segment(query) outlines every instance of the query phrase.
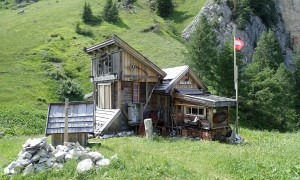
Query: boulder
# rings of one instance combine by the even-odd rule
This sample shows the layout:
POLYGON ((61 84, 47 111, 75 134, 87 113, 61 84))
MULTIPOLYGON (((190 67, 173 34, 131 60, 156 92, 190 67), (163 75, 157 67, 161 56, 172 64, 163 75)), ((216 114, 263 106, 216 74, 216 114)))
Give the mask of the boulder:
POLYGON ((38 161, 41 157, 37 154, 35 155, 30 159, 33 161, 34 162, 38 161))
POLYGON ((65 152, 60 151, 55 154, 54 155, 55 158, 57 162, 63 162, 64 161, 64 157, 65 157, 67 153, 65 152))
POLYGON ((95 162, 105 157, 100 153, 98 152, 91 152, 87 153, 87 154, 93 162, 95 162))
POLYGON ((19 164, 15 161, 11 162, 4 170, 4 174, 13 174, 12 170, 19 164))
POLYGON ((30 152, 25 151, 25 152, 19 155, 19 159, 29 159, 33 156, 32 155, 30 152))
POLYGON ((48 157, 48 152, 45 150, 44 149, 40 149, 37 153, 37 155, 39 155, 41 157, 48 157))
POLYGON ((82 172, 88 171, 89 170, 93 168, 94 166, 94 164, 91 159, 85 159, 81 161, 80 161, 77 166, 77 171, 81 173, 82 172))
POLYGON ((97 166, 105 166, 110 164, 112 162, 108 159, 105 158, 98 160, 96 163, 97 166))

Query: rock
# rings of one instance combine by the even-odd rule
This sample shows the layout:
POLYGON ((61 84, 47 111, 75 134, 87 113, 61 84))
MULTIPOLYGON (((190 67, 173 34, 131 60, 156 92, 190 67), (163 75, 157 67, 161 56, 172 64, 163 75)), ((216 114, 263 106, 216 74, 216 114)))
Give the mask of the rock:
POLYGON ((52 167, 54 164, 55 159, 54 159, 51 158, 47 159, 46 163, 45 163, 48 168, 52 167))
POLYGON ((65 156, 65 160, 68 161, 73 160, 71 159, 76 159, 76 160, 80 158, 76 155, 72 154, 68 154, 65 156))
POLYGON ((39 155, 41 157, 48 157, 48 152, 45 150, 44 149, 40 149, 37 153, 37 155, 39 155))
POLYGON ((97 166, 105 166, 110 164, 112 162, 108 159, 105 158, 98 160, 96 163, 97 166))
POLYGON ((4 170, 4 174, 13 174, 12 170, 17 166, 18 166, 18 163, 15 161, 11 162, 4 170))
POLYGON ((46 138, 34 138, 36 139, 31 139, 27 141, 26 142, 23 146, 23 148, 28 149, 41 148, 45 146, 46 142, 46 138))
POLYGON ((52 167, 58 169, 59 169, 63 168, 63 164, 61 163, 54 163, 52 167))
POLYGON ((37 154, 35 155, 30 159, 34 162, 35 162, 39 160, 40 158, 41 157, 37 154))
POLYGON ((49 158, 41 158, 38 163, 42 163, 47 161, 49 158))
POLYGON ((55 149, 52 145, 48 144, 46 144, 44 148, 45 151, 48 152, 53 152, 55 149))
POLYGON ((57 151, 62 151, 66 152, 68 149, 68 147, 61 145, 57 145, 56 148, 57 151))
MULTIPOLYGON (((31 163, 31 160, 27 159, 20 159, 16 162, 21 166, 19 167, 23 167, 22 168, 27 166, 27 165, 31 163)), ((17 165, 16 167, 18 167, 17 165)))
POLYGON ((30 159, 32 156, 32 154, 26 151, 25 152, 19 155, 19 159, 30 159))
POLYGON ((44 164, 36 164, 34 165, 35 171, 36 172, 46 171, 47 169, 46 165, 44 164))
POLYGON ((29 174, 34 172, 34 168, 33 164, 29 164, 28 167, 27 165, 23 171, 23 175, 25 176, 29 174))
POLYGON ((100 153, 98 152, 91 152, 87 153, 87 154, 93 162, 95 162, 105 157, 100 153))
POLYGON ((65 157, 67 153, 65 152, 60 151, 55 154, 54 155, 55 158, 57 162, 63 162, 64 161, 64 157, 65 157))
POLYGON ((93 168, 94 166, 94 164, 91 159, 85 159, 81 161, 80 161, 77 166, 77 171, 80 172, 84 172, 89 170, 93 168))

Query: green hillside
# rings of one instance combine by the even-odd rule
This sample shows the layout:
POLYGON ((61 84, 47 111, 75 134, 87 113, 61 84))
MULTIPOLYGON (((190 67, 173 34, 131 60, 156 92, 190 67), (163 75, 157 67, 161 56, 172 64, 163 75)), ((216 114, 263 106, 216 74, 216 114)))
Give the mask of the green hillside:
MULTIPOLYGON (((59 76, 65 76, 73 79, 80 84, 86 94, 91 91, 91 85, 88 78, 90 71, 90 58, 82 51, 83 47, 89 46, 98 43, 115 34, 116 34, 160 67, 171 67, 184 64, 184 57, 183 52, 186 52, 186 48, 181 40, 180 35, 185 26, 191 21, 201 8, 205 1, 203 0, 179 0, 175 1, 175 10, 169 19, 162 19, 149 9, 147 0, 139 0, 134 3, 134 8, 129 10, 124 10, 120 5, 119 9, 121 21, 115 24, 111 24, 103 21, 95 25, 85 25, 81 20, 81 14, 83 9, 84 1, 76 0, 44 0, 31 4, 23 8, 26 13, 18 14, 21 9, 10 8, 8 9, 0 9, 0 83, 0 131, 10 131, 11 134, 23 134, 28 132, 19 128, 31 127, 31 132, 36 133, 44 131, 39 126, 44 123, 48 102, 59 101, 56 93, 59 83, 55 78, 59 76), (79 21, 80 27, 92 31, 95 36, 89 37, 78 35, 75 31, 75 26, 79 21), (156 23, 161 31, 158 33, 150 32, 146 33, 140 32, 144 29, 148 28, 156 23)), ((94 15, 100 15, 102 11, 105 1, 101 1, 89 0, 94 15)))

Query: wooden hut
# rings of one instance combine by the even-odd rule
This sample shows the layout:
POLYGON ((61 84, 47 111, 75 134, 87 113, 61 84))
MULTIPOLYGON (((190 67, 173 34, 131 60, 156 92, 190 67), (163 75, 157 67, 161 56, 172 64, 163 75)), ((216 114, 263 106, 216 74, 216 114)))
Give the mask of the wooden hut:
MULTIPOLYGON (((68 142, 79 142, 83 146, 87 145, 88 139, 88 133, 94 133, 94 106, 93 102, 70 102, 68 108, 68 142)), ((48 110, 48 114, 46 124, 46 130, 45 135, 52 135, 52 146, 62 145, 64 142, 65 117, 65 103, 49 103, 48 110)))

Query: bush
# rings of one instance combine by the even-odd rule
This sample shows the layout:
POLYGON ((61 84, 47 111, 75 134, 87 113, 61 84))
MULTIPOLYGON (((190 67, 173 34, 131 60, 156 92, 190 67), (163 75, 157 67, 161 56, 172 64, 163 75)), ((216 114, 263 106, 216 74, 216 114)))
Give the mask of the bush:
POLYGON ((59 87, 58 92, 57 91, 60 100, 63 101, 66 99, 64 98, 69 98, 70 101, 82 101, 84 96, 79 84, 69 79, 66 80, 62 80, 59 87))
POLYGON ((94 35, 92 31, 91 30, 83 29, 80 27, 79 23, 77 23, 75 28, 75 32, 78 34, 85 36, 90 36, 90 37, 94 35))
POLYGON ((103 10, 103 12, 102 16, 105 21, 110 22, 117 22, 119 19, 119 13, 117 8, 116 3, 113 3, 112 0, 107 0, 103 10))
POLYGON ((160 17, 165 18, 169 16, 173 11, 174 10, 174 6, 172 2, 172 0, 157 0, 156 3, 157 13, 160 17))

